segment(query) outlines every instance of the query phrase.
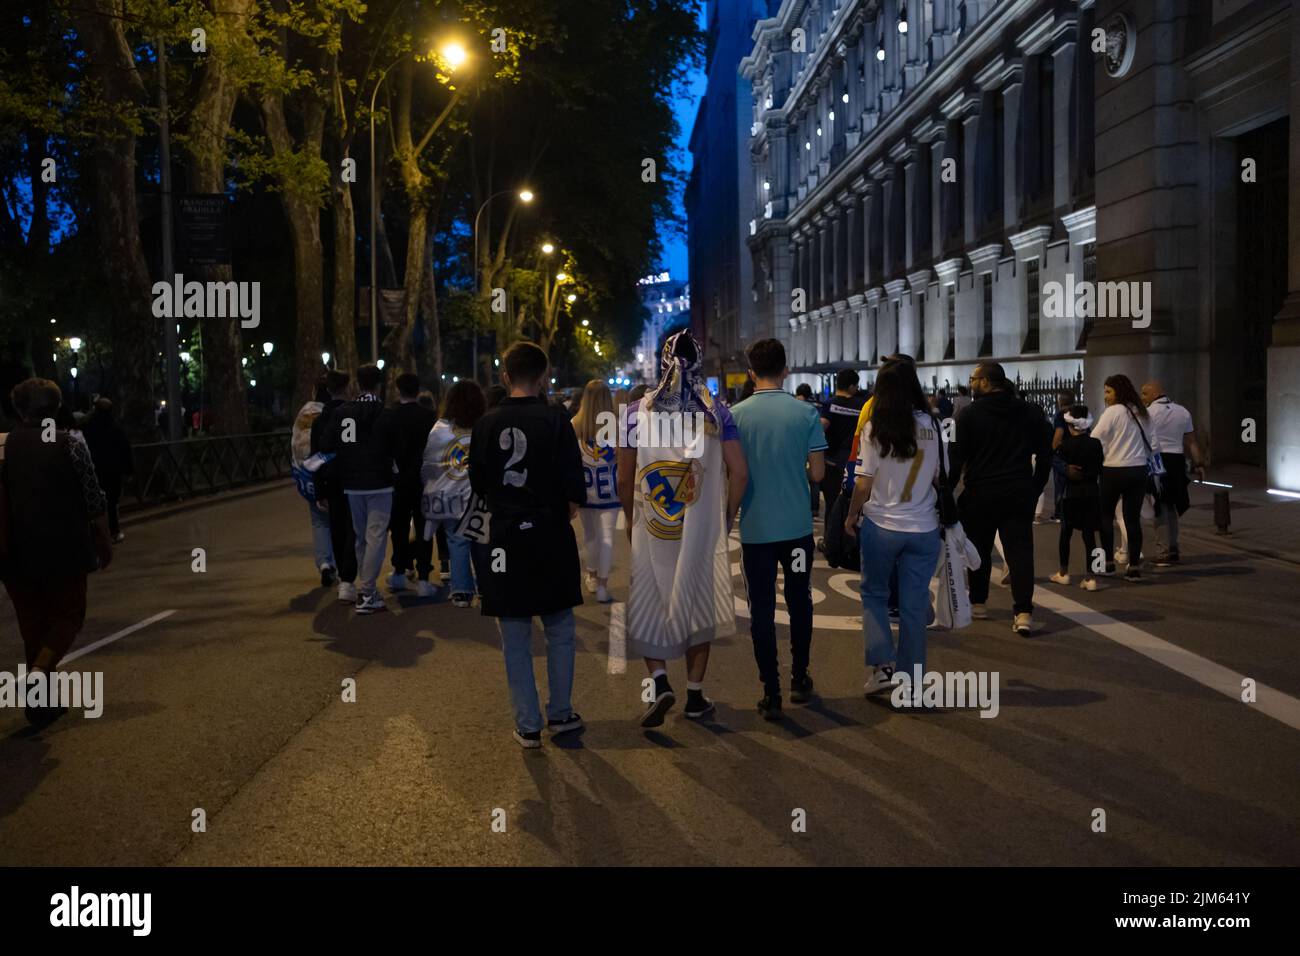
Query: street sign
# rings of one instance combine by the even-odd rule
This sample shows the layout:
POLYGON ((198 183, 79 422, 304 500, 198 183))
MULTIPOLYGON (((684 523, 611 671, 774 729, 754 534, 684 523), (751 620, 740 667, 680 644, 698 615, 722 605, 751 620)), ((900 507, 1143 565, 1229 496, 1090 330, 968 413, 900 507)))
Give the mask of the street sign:
POLYGON ((229 199, 223 194, 188 194, 177 197, 180 252, 189 265, 200 266, 231 265, 230 217, 229 199))

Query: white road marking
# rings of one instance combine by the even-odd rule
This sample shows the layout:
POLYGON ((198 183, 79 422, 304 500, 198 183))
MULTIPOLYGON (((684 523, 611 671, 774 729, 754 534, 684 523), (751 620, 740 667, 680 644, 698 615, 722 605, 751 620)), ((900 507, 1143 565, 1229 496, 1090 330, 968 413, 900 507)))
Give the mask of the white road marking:
MULTIPOLYGON (((1048 589, 1039 587, 1035 589, 1035 603, 1092 631, 1144 656, 1240 703, 1243 688, 1242 683, 1246 676, 1157 637, 1129 624, 1118 621, 1048 589)), ((1300 731, 1300 700, 1269 686, 1256 682, 1256 703, 1246 705, 1300 731)))
POLYGON ((169 609, 123 629, 100 640, 96 641, 65 656, 60 662, 61 666, 91 653, 96 650, 168 617, 176 613, 176 609, 169 609))

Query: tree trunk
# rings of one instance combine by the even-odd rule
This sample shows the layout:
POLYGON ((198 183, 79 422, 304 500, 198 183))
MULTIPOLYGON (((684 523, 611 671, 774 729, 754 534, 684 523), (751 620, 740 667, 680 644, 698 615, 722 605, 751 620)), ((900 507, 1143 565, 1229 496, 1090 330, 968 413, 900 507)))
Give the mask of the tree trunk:
MULTIPOLYGON (((160 325, 152 313, 151 285, 139 229, 135 173, 136 138, 125 126, 114 125, 103 129, 89 142, 86 169, 92 183, 94 227, 107 286, 112 319, 114 359, 122 424, 135 441, 157 440, 153 382, 160 325)), ((107 102, 143 102, 144 90, 114 0, 88 0, 74 8, 72 19, 78 34, 88 51, 86 71, 107 102)))
POLYGON ((324 277, 323 247, 320 235, 319 210, 315 203, 281 192, 293 244, 296 330, 295 335, 295 375, 292 407, 295 411, 312 398, 321 367, 319 359, 322 350, 324 303, 323 287, 324 277))
POLYGON ((356 290, 355 283, 356 249, 355 213, 349 184, 341 181, 335 185, 333 193, 334 274, 333 291, 332 326, 335 367, 354 373, 358 363, 355 314, 356 290))
POLYGON ((425 255, 428 223, 428 211, 422 203, 415 201, 411 205, 405 268, 404 295, 404 309, 401 322, 388 333, 381 345, 381 351, 386 357, 386 371, 391 393, 395 394, 395 378, 403 372, 413 370, 412 338, 419 311, 421 289, 425 270, 422 263, 425 255))
POLYGON ((422 284, 422 303, 426 326, 426 367, 430 368, 435 382, 440 382, 443 371, 443 363, 440 326, 435 278, 433 271, 433 236, 431 232, 427 239, 424 260, 425 275, 422 284))

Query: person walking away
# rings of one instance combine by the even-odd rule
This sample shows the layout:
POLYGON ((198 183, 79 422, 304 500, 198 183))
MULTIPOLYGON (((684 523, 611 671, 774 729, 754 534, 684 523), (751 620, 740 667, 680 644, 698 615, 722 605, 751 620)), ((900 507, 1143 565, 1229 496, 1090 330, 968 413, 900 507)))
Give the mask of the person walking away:
POLYGON ((735 633, 735 609, 727 541, 747 483, 747 470, 736 425, 726 405, 709 393, 702 371, 702 352, 688 329, 669 335, 661 351, 661 376, 657 385, 629 407, 625 446, 619 448, 617 476, 632 551, 629 596, 625 612, 628 655, 642 657, 654 685, 654 697, 640 718, 641 727, 659 727, 677 699, 667 676, 667 662, 685 656, 687 672, 687 700, 684 713, 688 719, 704 719, 716 709, 703 690, 712 640, 735 633))
POLYGON ((986 619, 990 574, 990 556, 995 534, 1000 538, 1010 578, 1013 601, 1013 631, 1027 637, 1037 628, 1032 616, 1034 582, 1033 529, 1035 506, 1049 479, 1052 459, 1050 427, 1041 409, 1020 399, 998 363, 980 363, 969 378, 973 401, 956 420, 950 474, 952 483, 965 482, 959 502, 961 524, 980 555, 980 567, 968 575, 973 618, 986 619))
POLYGON ((573 423, 582 456, 587 498, 578 512, 584 532, 586 562, 585 587, 602 605, 612 601, 608 588, 608 580, 612 566, 617 515, 620 506, 617 483, 617 453, 615 405, 607 384, 598 379, 591 379, 584 388, 573 423))
MULTIPOLYGON (((322 488, 318 482, 313 481, 317 488, 318 500, 307 502, 312 535, 314 561, 322 587, 331 587, 337 578, 331 537, 330 514, 327 501, 320 498, 322 488)), ((327 372, 318 378, 315 386, 313 400, 307 402, 297 413, 291 432, 291 460, 294 468, 302 468, 312 454, 312 427, 324 410, 329 398, 329 376, 327 372)))
POLYGON ((114 420, 112 400, 101 395, 95 402, 93 411, 80 430, 90 451, 96 474, 106 498, 107 524, 113 543, 119 543, 125 539, 120 529, 118 508, 124 482, 133 472, 131 444, 127 432, 114 420))
POLYGON ((866 401, 866 395, 859 390, 857 371, 842 368, 836 375, 834 394, 821 406, 820 413, 827 444, 825 470, 820 486, 826 515, 828 519, 844 484, 845 470, 851 452, 857 419, 866 401))
POLYGON ((1143 541, 1141 512, 1149 481, 1148 456, 1156 449, 1149 414, 1131 380, 1118 373, 1107 378, 1104 383, 1104 399, 1107 406, 1093 427, 1092 436, 1102 444, 1104 458, 1100 478, 1099 497, 1101 513, 1101 535, 1107 574, 1115 573, 1114 514, 1117 502, 1121 505, 1126 534, 1128 563, 1124 577, 1130 582, 1140 582, 1143 541))
POLYGON ((1104 456, 1101 444, 1088 434, 1093 422, 1086 405, 1075 405, 1063 412, 1062 417, 1068 433, 1056 448, 1054 461, 1059 461, 1065 470, 1067 486, 1062 500, 1061 525, 1058 544, 1059 572, 1050 576, 1052 582, 1066 586, 1070 585, 1069 556, 1071 539, 1075 530, 1080 530, 1084 549, 1084 568, 1081 586, 1086 591, 1097 591, 1098 585, 1093 568, 1093 555, 1096 544, 1096 535, 1101 519, 1098 482, 1104 456))
MULTIPOLYGON (((815 518, 819 516, 819 506, 821 495, 820 484, 812 482, 810 478, 808 487, 810 498, 811 516, 815 518)), ((802 383, 796 387, 795 396, 799 401, 809 404, 817 404, 810 384, 802 383)), ((742 401, 752 396, 758 388, 751 377, 746 383, 749 388, 742 396, 742 401)))
POLYGON ((397 421, 393 411, 385 408, 379 394, 384 375, 376 365, 368 364, 357 369, 358 397, 331 410, 322 441, 322 450, 335 453, 338 476, 354 530, 357 580, 355 613, 368 615, 388 609, 377 589, 377 579, 384 562, 397 471, 394 460, 399 448, 397 421))
POLYGON ((953 408, 952 417, 955 419, 963 410, 971 404, 972 400, 969 389, 967 385, 959 385, 957 388, 958 395, 953 399, 953 408))
POLYGON ((944 448, 939 427, 911 363, 895 363, 882 367, 876 379, 872 413, 860 437, 854 487, 844 531, 858 537, 862 558, 861 586, 867 677, 864 693, 870 695, 893 689, 895 673, 911 683, 914 695, 920 689, 926 663, 929 584, 939 560, 941 544, 936 487, 944 448), (891 576, 897 576, 899 620, 897 647, 892 637, 888 611, 891 576))
POLYGON ((781 717, 782 701, 775 627, 777 567, 783 571, 783 592, 789 615, 792 665, 790 696, 793 703, 805 703, 812 699, 814 687, 809 668, 812 628, 811 570, 814 554, 811 517, 787 506, 803 484, 823 480, 826 439, 815 407, 792 400, 782 387, 788 372, 785 349, 778 339, 764 339, 748 348, 749 374, 755 383, 755 394, 733 410, 750 476, 741 506, 740 527, 743 572, 748 597, 754 654, 765 693, 757 708, 767 720, 781 717))
MULTIPOLYGON (((106 515, 107 502, 96 476, 92 458, 83 437, 55 427, 53 419, 61 403, 61 393, 55 382, 34 377, 16 385, 10 395, 18 420, 2 447, 4 495, 7 507, 7 558, 0 572, 13 606, 24 648, 28 682, 46 683, 70 648, 85 622, 87 572, 109 567, 113 555, 106 515)), ((42 728, 66 711, 51 700, 39 705, 27 704, 26 716, 30 723, 42 728)))
POLYGON ((422 533, 426 540, 432 540, 432 530, 442 530, 448 547, 452 603, 458 607, 471 607, 475 592, 470 542, 455 531, 470 502, 469 467, 472 429, 486 411, 485 396, 477 382, 467 379, 456 382, 448 393, 442 415, 431 430, 425 446, 420 476, 423 482, 423 511, 427 524, 422 533))
MULTIPOLYGON (((357 570, 356 557, 356 543, 348 500, 339 477, 339 463, 336 457, 319 468, 314 477, 318 497, 323 497, 329 518, 329 532, 338 583, 338 600, 342 603, 355 604, 357 597, 355 582, 357 570)), ((350 378, 347 372, 336 369, 325 374, 325 389, 329 396, 310 428, 310 450, 313 455, 324 451, 327 429, 335 412, 347 402, 350 378)), ((322 585, 327 586, 322 574, 322 585)))
POLYGON ((1149 415, 1166 471, 1161 481, 1160 512, 1156 517, 1155 528, 1156 552, 1155 567, 1169 567, 1179 563, 1179 518, 1190 507, 1188 469, 1201 480, 1205 480, 1204 457, 1197 442, 1191 414, 1185 407, 1173 402, 1167 395, 1160 380, 1152 380, 1143 385, 1140 393, 1149 415))
POLYGON ((502 377, 509 395, 477 421, 471 435, 470 483, 490 514, 488 537, 479 579, 483 615, 497 618, 515 724, 514 738, 524 749, 540 748, 543 723, 533 671, 531 647, 532 617, 540 617, 546 635, 549 694, 545 725, 555 734, 577 731, 584 725, 571 703, 575 655, 575 606, 582 604, 579 555, 571 521, 586 498, 580 452, 568 413, 538 395, 550 369, 548 355, 534 343, 520 342, 510 347, 502 358, 502 377))
POLYGON ((1062 520, 1062 504, 1069 481, 1066 471, 1066 467, 1059 451, 1061 445, 1069 434, 1069 427, 1065 421, 1065 415, 1074 404, 1074 395, 1069 392, 1059 392, 1056 398, 1056 408, 1052 421, 1053 434, 1052 443, 1053 456, 1052 469, 1053 493, 1053 506, 1052 521, 1062 520))
POLYGON ((409 576, 414 572, 417 597, 434 597, 439 591, 429 580, 432 569, 433 539, 425 536, 425 521, 421 511, 423 485, 420 474, 428 437, 438 419, 437 412, 419 403, 420 385, 418 375, 406 371, 395 379, 400 401, 391 411, 396 423, 397 439, 396 465, 398 471, 395 481, 389 530, 392 538, 392 573, 387 581, 392 592, 406 590, 409 576), (414 542, 411 536, 414 524, 414 542))

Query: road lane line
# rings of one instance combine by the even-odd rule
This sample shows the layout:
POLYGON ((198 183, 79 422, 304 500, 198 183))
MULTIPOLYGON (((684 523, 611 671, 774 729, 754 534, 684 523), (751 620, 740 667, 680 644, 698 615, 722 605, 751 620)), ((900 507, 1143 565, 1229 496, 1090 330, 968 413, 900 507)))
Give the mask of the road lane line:
POLYGON ((67 655, 60 662, 60 667, 70 662, 168 617, 176 613, 176 609, 169 609, 116 632, 100 640, 94 642, 67 655))
MULTIPOLYGON (((1243 680, 1248 677, 1133 626, 1116 620, 1052 591, 1039 587, 1034 592, 1035 603, 1092 631, 1144 656, 1240 703, 1243 680)), ((1300 700, 1267 685, 1256 682, 1256 702, 1247 706, 1300 731, 1300 700)))

